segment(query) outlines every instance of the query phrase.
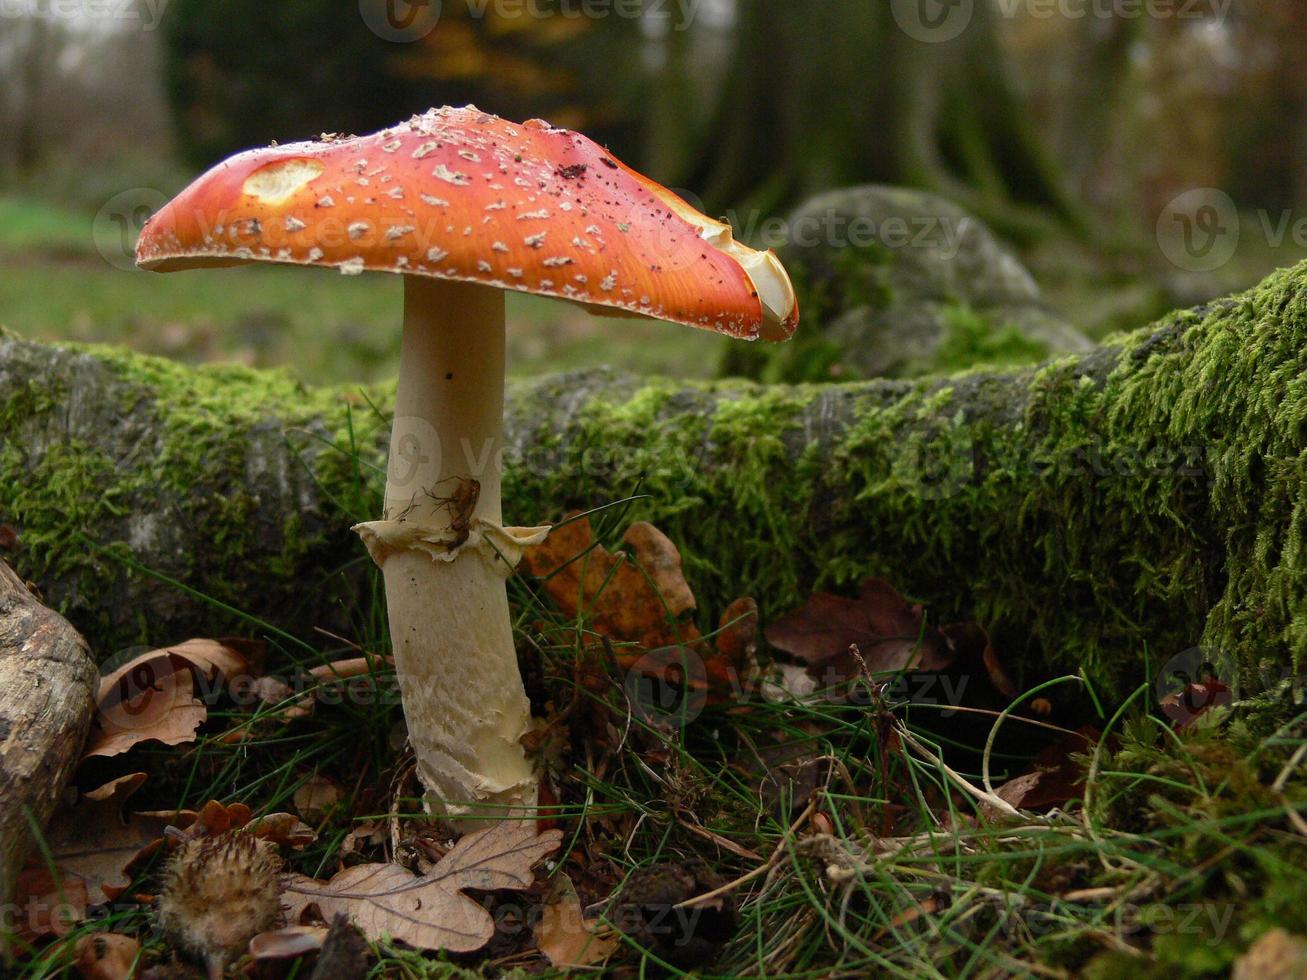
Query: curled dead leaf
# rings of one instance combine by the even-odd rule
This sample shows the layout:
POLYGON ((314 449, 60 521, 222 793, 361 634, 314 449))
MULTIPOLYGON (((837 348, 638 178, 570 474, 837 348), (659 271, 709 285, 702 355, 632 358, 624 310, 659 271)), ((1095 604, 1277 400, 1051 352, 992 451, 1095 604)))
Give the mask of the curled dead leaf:
POLYGON ((154 741, 173 746, 193 741, 200 725, 208 718, 207 705, 218 685, 228 678, 248 675, 259 655, 258 646, 244 640, 194 640, 140 654, 102 677, 98 697, 96 721, 84 757, 108 757, 122 754, 141 742, 154 741))
POLYGON ((324 926, 289 926, 255 935, 249 942, 249 953, 255 960, 285 959, 303 956, 321 949, 329 930, 324 926))

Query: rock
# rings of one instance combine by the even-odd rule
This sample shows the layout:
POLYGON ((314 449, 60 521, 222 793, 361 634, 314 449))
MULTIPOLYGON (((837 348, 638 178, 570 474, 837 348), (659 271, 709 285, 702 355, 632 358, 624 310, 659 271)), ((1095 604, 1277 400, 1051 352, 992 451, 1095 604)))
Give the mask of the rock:
POLYGON ((830 192, 803 204, 789 219, 790 241, 780 252, 798 287, 804 319, 795 343, 763 354, 771 363, 753 370, 738 357, 732 359, 733 372, 790 381, 912 376, 973 366, 1034 363, 1051 354, 1088 350, 1091 342, 1042 303, 1038 286, 1020 261, 980 220, 940 196, 903 188, 866 186, 830 192))

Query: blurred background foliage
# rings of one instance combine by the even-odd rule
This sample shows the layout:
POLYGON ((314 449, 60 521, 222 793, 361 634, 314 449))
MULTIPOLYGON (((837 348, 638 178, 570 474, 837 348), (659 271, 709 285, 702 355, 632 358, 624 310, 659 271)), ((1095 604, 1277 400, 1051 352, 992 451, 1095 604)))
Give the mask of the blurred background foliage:
MULTIPOLYGON (((1093 0, 956 0, 971 12, 967 28, 946 42, 925 41, 904 28, 898 0, 388 0, 5 0, 0 18, 0 324, 34 336, 113 340, 191 360, 232 357, 260 364, 289 363, 309 380, 372 379, 393 370, 398 293, 394 282, 272 269, 158 278, 114 268, 97 251, 96 215, 123 193, 173 193, 199 170, 244 147, 335 132, 369 132, 433 105, 471 102, 511 118, 538 116, 591 134, 633 164, 717 214, 730 213, 744 237, 823 190, 874 182, 934 191, 977 214, 1020 252, 1053 308, 1093 337, 1239 287, 1305 254, 1297 242, 1265 232, 1266 221, 1307 216, 1307 4, 1277 0, 1202 0, 1134 5, 1142 17, 1093 0), (1208 275, 1185 274, 1167 262, 1156 241, 1157 218, 1177 195, 1196 187, 1222 188, 1263 231, 1244 237, 1237 259, 1208 275), (304 353, 323 334, 338 342, 321 353, 304 353)), ((683 375, 710 373, 717 362, 714 339, 650 324, 599 324, 561 304, 514 300, 515 314, 533 329, 514 331, 513 369, 520 372, 604 362, 683 375)))

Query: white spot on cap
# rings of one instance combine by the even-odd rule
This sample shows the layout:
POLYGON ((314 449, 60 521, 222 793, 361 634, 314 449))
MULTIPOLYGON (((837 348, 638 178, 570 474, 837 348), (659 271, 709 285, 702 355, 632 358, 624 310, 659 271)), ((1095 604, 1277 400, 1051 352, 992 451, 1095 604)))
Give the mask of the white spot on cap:
POLYGON ((508 253, 510 250, 508 246, 504 243, 496 240, 492 245, 492 249, 497 252, 504 253, 508 253))
POLYGON ((310 249, 308 255, 309 262, 316 262, 322 259, 324 256, 323 250, 315 246, 310 249))
POLYGON ((441 261, 450 254, 445 250, 438 247, 432 247, 428 249, 427 256, 428 261, 435 263, 441 261))
POLYGON ((548 232, 540 232, 540 233, 528 236, 523 240, 528 247, 538 249, 542 247, 547 237, 548 232))
POLYGON ((273 204, 283 203, 311 181, 321 175, 325 168, 318 160, 291 159, 274 162, 250 174, 245 180, 243 186, 244 193, 253 197, 264 203, 273 204))
POLYGON ((411 156, 415 159, 421 159, 429 155, 438 148, 438 143, 432 141, 421 143, 413 152, 411 156))
POLYGON ((439 164, 432 173, 433 177, 457 186, 466 186, 470 183, 470 179, 467 175, 460 172, 453 171, 443 164, 439 164))
POLYGON ((287 216, 284 221, 285 231, 293 233, 304 229, 308 226, 303 221, 294 216, 287 216))
POLYGON ((535 211, 522 213, 518 216, 518 220, 545 220, 550 219, 551 215, 547 208, 535 211))
POLYGON ((386 236, 388 240, 393 241, 411 233, 415 230, 415 226, 409 225, 404 225, 400 226, 392 226, 387 229, 386 236))
POLYGON ((523 270, 519 268, 510 268, 506 270, 511 277, 519 279, 523 278, 524 274, 523 270))
POLYGON ((477 264, 478 270, 484 273, 489 273, 493 272, 493 266, 489 263, 483 260, 479 260, 477 264))
POLYGON ((463 159, 474 163, 482 161, 480 155, 472 151, 466 150, 459 150, 458 155, 463 159))
POLYGON ((603 279, 600 284, 600 288, 605 291, 612 291, 616 285, 618 274, 618 270, 613 270, 610 274, 603 279))
POLYGON ((422 201, 430 206, 437 207, 449 207, 449 201, 427 194, 420 195, 422 201))
POLYGON ((347 229, 350 238, 357 241, 369 232, 371 225, 365 221, 357 221, 350 224, 347 229))
POLYGON ((574 260, 569 257, 552 257, 544 260, 543 263, 546 267, 560 267, 573 264, 574 260))
POLYGON ((355 257, 344 261, 339 266, 339 270, 343 275, 352 276, 361 274, 365 267, 363 258, 359 257, 355 257))
POLYGON ((396 139, 382 145, 381 149, 385 152, 390 153, 396 152, 402 145, 402 140, 396 139))
POLYGON ((317 201, 317 207, 327 208, 335 206, 335 200, 329 195, 325 195, 317 201))

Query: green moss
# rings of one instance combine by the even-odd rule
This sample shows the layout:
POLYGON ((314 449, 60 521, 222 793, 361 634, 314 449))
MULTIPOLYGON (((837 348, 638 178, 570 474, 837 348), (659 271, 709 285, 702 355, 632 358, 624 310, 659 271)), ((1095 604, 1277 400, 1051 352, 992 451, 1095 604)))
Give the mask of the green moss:
POLYGON ((945 308, 942 317, 947 332, 931 363, 915 366, 904 372, 908 376, 928 373, 959 371, 982 366, 1009 367, 1037 363, 1049 355, 1048 345, 1026 338, 1014 325, 997 323, 969 307, 956 305, 945 308))
MULTIPOLYGON (((126 571, 143 542, 168 555, 167 566, 153 569, 225 603, 242 603, 259 590, 250 583, 267 582, 271 608, 290 599, 308 554, 321 549, 327 529, 321 520, 311 530, 291 507, 276 527, 254 521, 258 493, 285 493, 290 475, 263 468, 286 466, 285 442, 299 426, 312 427, 319 440, 340 440, 345 404, 341 392, 308 390, 284 374, 221 366, 196 370, 118 349, 72 348, 92 356, 71 360, 68 375, 8 391, 0 405, 0 431, 16 435, 0 452, 0 516, 21 528, 22 549, 16 561, 25 575, 66 595, 63 608, 108 656, 117 645, 178 638, 156 634, 144 613, 122 601, 121 580, 144 573, 126 571), (39 435, 47 417, 86 412, 69 425, 74 431, 96 436, 45 446, 39 435), (179 526, 205 547, 169 550, 154 538, 179 526), (233 474, 246 474, 242 491, 232 492, 233 474), (35 444, 43 447, 32 456, 26 450, 35 444)), ((310 480, 327 486, 342 483, 344 458, 309 445, 314 440, 303 437, 310 480)), ((222 618, 215 607, 195 613, 196 628, 222 618)))

